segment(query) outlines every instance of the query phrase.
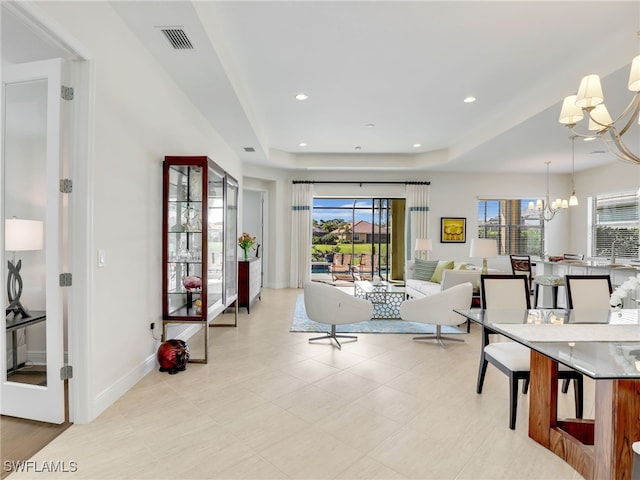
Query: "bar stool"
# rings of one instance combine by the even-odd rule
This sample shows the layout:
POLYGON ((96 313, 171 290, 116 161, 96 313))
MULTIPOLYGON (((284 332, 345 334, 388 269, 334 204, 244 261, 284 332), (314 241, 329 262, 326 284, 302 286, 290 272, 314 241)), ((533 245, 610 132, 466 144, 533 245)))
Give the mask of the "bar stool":
POLYGON ((558 290, 560 286, 564 286, 564 281, 561 276, 553 275, 537 275, 533 280, 535 287, 534 291, 534 295, 533 308, 538 308, 538 299, 539 291, 540 287, 552 287, 553 309, 558 308, 558 290))

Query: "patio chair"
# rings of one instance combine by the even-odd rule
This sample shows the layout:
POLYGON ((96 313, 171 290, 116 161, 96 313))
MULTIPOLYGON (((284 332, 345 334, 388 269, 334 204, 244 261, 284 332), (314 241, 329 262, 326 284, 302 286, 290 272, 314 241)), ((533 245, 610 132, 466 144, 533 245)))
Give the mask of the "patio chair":
POLYGON ((361 280, 371 280, 376 273, 379 259, 379 254, 366 253, 362 253, 360 256, 360 261, 359 265, 353 266, 353 272, 355 277, 361 280))
POLYGON ((341 279, 342 280, 346 280, 353 281, 354 279, 351 264, 352 258, 352 254, 335 253, 333 257, 333 262, 328 267, 333 281, 341 279))

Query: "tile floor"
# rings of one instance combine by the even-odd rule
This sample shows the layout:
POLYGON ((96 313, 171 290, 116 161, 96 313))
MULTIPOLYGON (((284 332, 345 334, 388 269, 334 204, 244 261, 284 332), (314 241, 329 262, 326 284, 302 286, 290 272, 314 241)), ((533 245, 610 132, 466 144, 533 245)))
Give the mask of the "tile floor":
MULTIPOLYGON (((90 425, 74 425, 32 458, 38 462, 62 460, 77 462, 78 470, 74 474, 15 473, 9 478, 148 479, 324 479, 397 479, 582 479, 569 465, 527 437, 528 396, 520 394, 517 430, 508 429, 507 377, 489 365, 483 395, 475 394, 480 335, 475 325, 463 344, 451 343, 445 348, 412 341, 412 335, 360 334, 357 342, 343 344, 342 351, 324 343, 308 344, 311 334, 288 332, 296 298, 300 289, 266 290, 249 315, 241 311, 237 328, 211 328, 210 363, 189 365, 186 371, 173 375, 153 371, 90 425)), ((593 414, 593 383, 586 381, 585 414, 593 414)), ((572 390, 561 397, 561 413, 572 415, 572 390)))

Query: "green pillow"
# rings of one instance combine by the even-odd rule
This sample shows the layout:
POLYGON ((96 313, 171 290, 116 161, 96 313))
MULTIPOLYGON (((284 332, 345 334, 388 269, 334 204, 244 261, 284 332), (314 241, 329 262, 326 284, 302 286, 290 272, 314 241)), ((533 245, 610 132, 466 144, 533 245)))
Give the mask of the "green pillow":
POLYGON ((431 276, 431 281, 437 283, 441 283, 442 277, 444 270, 449 269, 453 269, 454 265, 454 261, 449 261, 441 260, 443 261, 438 261, 437 265, 432 277, 431 276))
POLYGON ((416 259, 415 262, 414 274, 414 278, 419 280, 430 281, 435 271, 439 261, 432 261, 420 259, 416 259))

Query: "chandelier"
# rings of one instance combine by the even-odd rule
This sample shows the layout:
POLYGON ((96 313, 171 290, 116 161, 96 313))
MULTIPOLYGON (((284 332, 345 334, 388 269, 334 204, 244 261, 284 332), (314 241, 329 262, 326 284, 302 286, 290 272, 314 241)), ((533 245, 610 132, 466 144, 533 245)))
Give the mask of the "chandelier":
POLYGON ((553 219, 557 211, 561 209, 567 209, 569 206, 569 200, 558 198, 552 202, 550 202, 549 186, 549 167, 550 161, 546 161, 547 188, 544 202, 538 198, 534 206, 533 202, 529 202, 528 207, 529 211, 535 209, 541 212, 542 217, 545 221, 549 221, 553 219))
POLYGON ((623 140, 623 136, 635 122, 639 123, 640 103, 640 56, 636 56, 632 62, 627 89, 635 93, 630 103, 614 121, 611 117, 604 103, 604 97, 599 76, 594 74, 588 75, 582 78, 577 94, 565 97, 562 105, 559 122, 567 126, 575 136, 586 138, 598 137, 609 151, 619 159, 632 164, 640 164, 640 153, 631 151, 623 140), (584 113, 589 117, 588 127, 589 133, 575 131, 576 124, 584 118, 584 113))

